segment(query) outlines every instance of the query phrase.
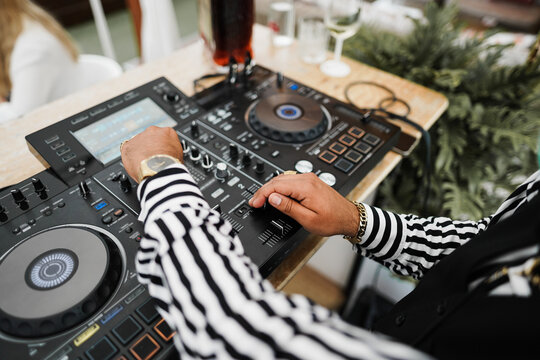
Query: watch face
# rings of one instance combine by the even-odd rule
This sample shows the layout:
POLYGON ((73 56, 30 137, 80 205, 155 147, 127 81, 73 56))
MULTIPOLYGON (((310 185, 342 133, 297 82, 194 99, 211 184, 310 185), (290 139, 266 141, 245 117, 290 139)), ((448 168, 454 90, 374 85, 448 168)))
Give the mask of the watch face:
POLYGON ((162 170, 170 165, 177 163, 171 158, 163 156, 157 156, 152 158, 147 161, 147 166, 152 170, 158 173, 161 169, 162 170))

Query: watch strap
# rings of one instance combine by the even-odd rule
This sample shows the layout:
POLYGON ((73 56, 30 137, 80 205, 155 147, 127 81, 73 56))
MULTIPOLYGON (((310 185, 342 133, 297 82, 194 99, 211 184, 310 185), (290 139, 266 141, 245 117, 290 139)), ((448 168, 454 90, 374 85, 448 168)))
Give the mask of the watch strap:
POLYGON ((158 154, 149 157, 145 159, 139 164, 138 175, 138 183, 140 183, 145 179, 154 175, 157 174, 157 171, 150 168, 147 164, 149 160, 159 157, 165 157, 170 159, 179 164, 181 164, 181 161, 169 155, 163 154, 158 154))

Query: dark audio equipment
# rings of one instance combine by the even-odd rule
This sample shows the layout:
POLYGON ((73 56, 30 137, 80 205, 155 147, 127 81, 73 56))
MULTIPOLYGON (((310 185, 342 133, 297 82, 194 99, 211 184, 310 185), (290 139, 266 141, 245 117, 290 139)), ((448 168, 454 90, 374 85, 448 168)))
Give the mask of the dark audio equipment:
POLYGON ((135 257, 142 230, 134 213, 91 178, 85 179, 75 186, 68 187, 45 170, 34 177, 43 184, 45 196, 39 195, 31 178, 0 192, 0 202, 4 208, 4 217, 0 225, 0 321, 0 346, 2 359, 43 359, 52 360, 91 359, 98 360, 117 358, 144 359, 155 353, 155 359, 175 358, 176 351, 172 343, 172 331, 159 315, 145 288, 137 282, 135 270, 135 257), (13 195, 19 190, 27 200, 25 210, 17 205, 13 195))
POLYGON ((158 359, 175 357, 171 330, 159 315, 145 288, 137 283, 134 261, 143 226, 136 220, 140 210, 134 181, 128 177, 119 159, 119 144, 152 125, 174 127, 183 145, 185 163, 210 205, 232 224, 242 242, 246 252, 258 266, 263 276, 267 276, 307 234, 297 223, 269 206, 253 210, 247 203, 255 191, 277 174, 291 169, 301 173, 311 172, 343 194, 348 193, 397 141, 400 129, 379 118, 366 115, 343 103, 262 67, 255 66, 249 75, 234 83, 225 80, 189 99, 163 77, 32 134, 26 137, 30 149, 48 169, 31 178, 0 192, 0 284, 4 290, 0 293, 0 346, 3 358, 60 360, 77 359, 158 359))

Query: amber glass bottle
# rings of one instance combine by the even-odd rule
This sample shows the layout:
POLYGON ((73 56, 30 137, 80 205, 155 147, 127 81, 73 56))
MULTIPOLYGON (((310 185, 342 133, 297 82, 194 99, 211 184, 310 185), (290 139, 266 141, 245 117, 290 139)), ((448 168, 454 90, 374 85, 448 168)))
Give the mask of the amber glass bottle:
POLYGON ((227 65, 231 56, 235 58, 238 63, 243 63, 248 51, 252 56, 251 42, 254 19, 254 0, 198 0, 199 24, 200 33, 212 53, 215 63, 222 66, 227 65))

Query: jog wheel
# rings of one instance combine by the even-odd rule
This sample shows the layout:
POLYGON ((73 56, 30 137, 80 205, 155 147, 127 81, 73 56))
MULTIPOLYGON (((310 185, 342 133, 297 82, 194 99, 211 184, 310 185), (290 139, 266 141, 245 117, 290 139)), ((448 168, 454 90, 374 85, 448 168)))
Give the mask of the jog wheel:
POLYGON ((260 135, 266 138, 277 142, 291 144, 298 144, 310 142, 315 140, 324 134, 330 127, 330 117, 326 109, 313 100, 296 94, 275 94, 268 97, 264 98, 250 106, 247 111, 246 116, 247 123, 250 128, 260 135))
POLYGON ((0 331, 12 336, 22 338, 39 338, 63 332, 76 326, 87 320, 106 304, 119 285, 123 269, 123 261, 121 252, 112 239, 98 231, 74 227, 62 227, 48 230, 30 237, 19 244, 4 256, 0 263, 0 331))

